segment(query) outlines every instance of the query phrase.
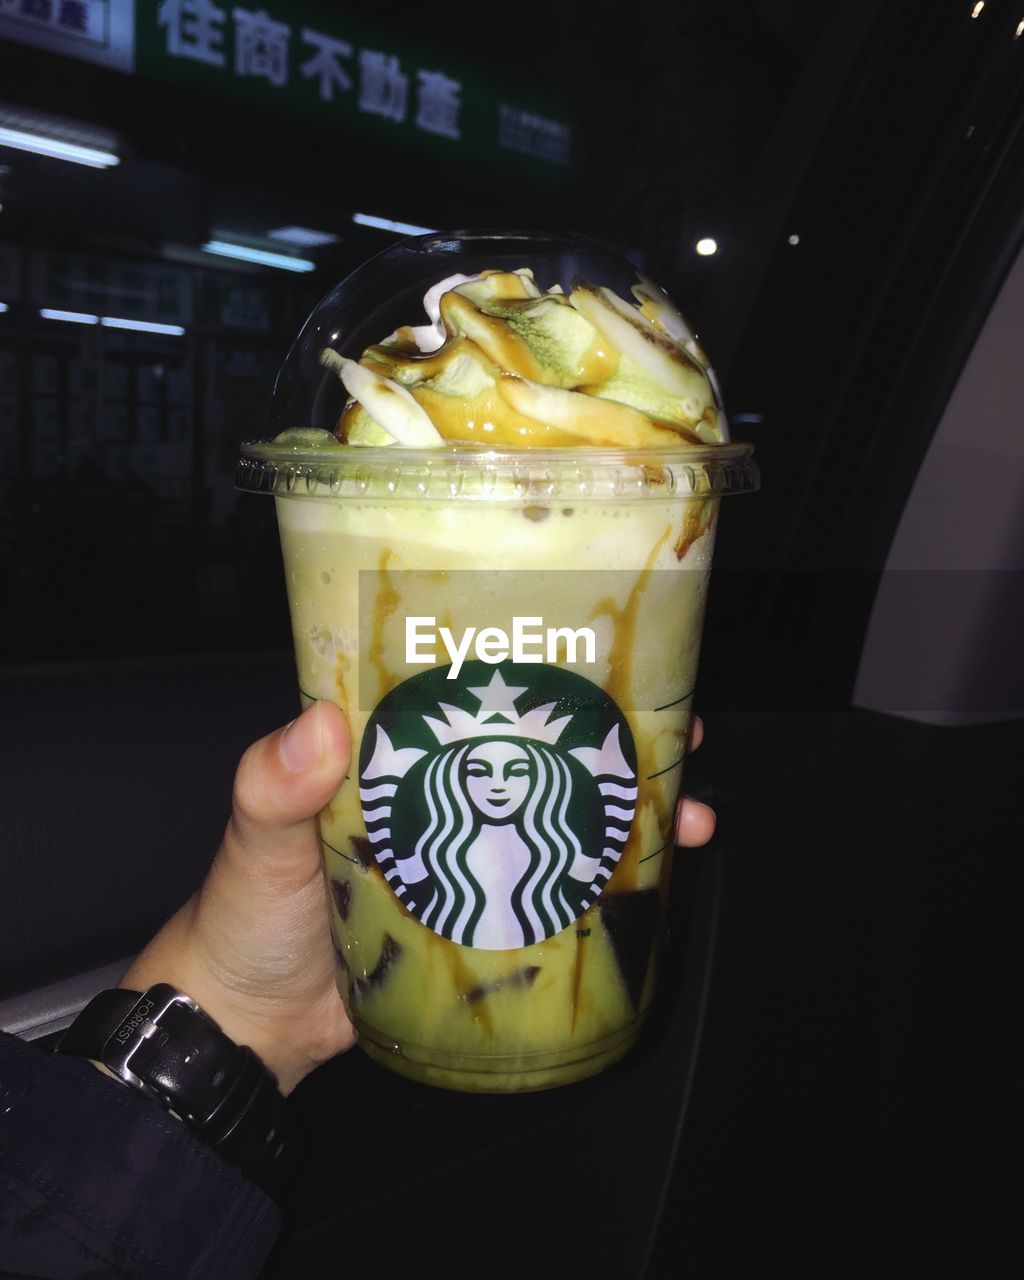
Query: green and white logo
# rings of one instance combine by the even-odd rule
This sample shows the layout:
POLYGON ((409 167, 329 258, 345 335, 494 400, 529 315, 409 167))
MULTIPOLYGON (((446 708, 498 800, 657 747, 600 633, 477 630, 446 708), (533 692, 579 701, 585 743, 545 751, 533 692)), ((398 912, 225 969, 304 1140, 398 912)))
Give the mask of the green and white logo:
POLYGON ((489 950, 517 948, 542 941, 570 926, 599 896, 621 856, 635 812, 637 792, 636 752, 628 725, 617 704, 594 683, 573 672, 546 665, 468 661, 453 682, 448 667, 436 667, 402 682, 377 705, 364 734, 359 763, 360 798, 368 836, 378 865, 402 904, 431 930, 459 944, 489 950))

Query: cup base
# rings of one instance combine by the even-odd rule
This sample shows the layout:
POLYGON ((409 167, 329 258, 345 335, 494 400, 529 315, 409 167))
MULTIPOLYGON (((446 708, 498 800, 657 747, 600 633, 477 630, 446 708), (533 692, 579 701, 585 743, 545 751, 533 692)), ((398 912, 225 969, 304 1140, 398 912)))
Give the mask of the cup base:
POLYGON ((457 1055, 418 1046, 402 1045, 357 1017, 353 1020, 359 1036, 358 1044, 373 1061, 410 1080, 435 1087, 462 1092, 504 1094, 540 1091, 575 1083, 601 1072, 622 1058, 635 1043, 644 1020, 642 1015, 614 1034, 596 1042, 564 1051, 542 1054, 493 1056, 457 1055))

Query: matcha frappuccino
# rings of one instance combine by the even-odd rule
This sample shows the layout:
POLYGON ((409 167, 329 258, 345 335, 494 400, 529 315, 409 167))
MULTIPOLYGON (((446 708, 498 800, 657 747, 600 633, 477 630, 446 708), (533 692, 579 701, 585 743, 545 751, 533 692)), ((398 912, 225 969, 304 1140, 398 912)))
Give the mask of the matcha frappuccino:
POLYGON ((569 1083, 610 1065, 633 1044, 652 997, 718 506, 722 495, 757 487, 748 446, 730 444, 713 374, 681 316, 658 289, 642 279, 622 289, 622 260, 593 253, 592 280, 578 270, 590 250, 573 239, 551 246, 485 235, 420 238, 403 244, 328 296, 305 328, 278 385, 292 420, 272 443, 245 446, 240 485, 276 494, 301 698, 334 700, 347 714, 355 745, 350 776, 319 818, 342 990, 366 1053, 415 1080, 459 1089, 516 1092, 569 1083), (345 324, 375 272, 401 301, 418 284, 426 309, 367 342, 365 315, 345 324), (295 411, 294 388, 312 383, 308 406, 295 411))

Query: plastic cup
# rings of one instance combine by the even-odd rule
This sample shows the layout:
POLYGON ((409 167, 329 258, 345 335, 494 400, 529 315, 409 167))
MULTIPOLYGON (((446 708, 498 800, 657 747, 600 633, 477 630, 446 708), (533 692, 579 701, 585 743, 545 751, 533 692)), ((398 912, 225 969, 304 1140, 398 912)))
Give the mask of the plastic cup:
POLYGON ((758 486, 746 444, 652 450, 317 448, 244 445, 238 485, 275 495, 302 699, 335 701, 349 718, 354 746, 351 774, 318 818, 342 990, 365 1052, 389 1069, 423 1083, 468 1091, 515 1092, 560 1086, 592 1075, 618 1060, 636 1042, 654 991, 715 530, 721 497, 758 486))

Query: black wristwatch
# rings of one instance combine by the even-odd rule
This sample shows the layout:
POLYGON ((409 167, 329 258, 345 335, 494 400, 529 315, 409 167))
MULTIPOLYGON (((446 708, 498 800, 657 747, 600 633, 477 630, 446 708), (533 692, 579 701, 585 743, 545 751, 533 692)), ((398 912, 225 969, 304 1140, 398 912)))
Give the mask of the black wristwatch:
POLYGON ((167 984, 156 984, 143 993, 118 988, 101 992, 90 1001, 56 1044, 56 1052, 86 1057, 101 1063, 125 1084, 136 1089, 178 1118, 224 1159, 234 1164, 277 1200, 286 1192, 295 1170, 296 1138, 288 1107, 271 1074, 252 1050, 231 1041, 189 996, 167 984))

